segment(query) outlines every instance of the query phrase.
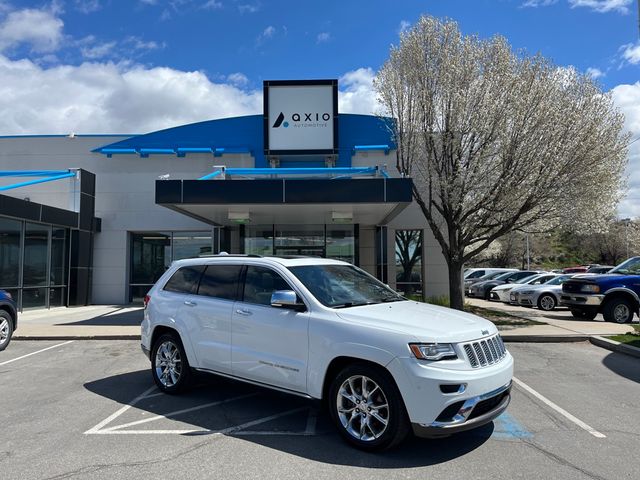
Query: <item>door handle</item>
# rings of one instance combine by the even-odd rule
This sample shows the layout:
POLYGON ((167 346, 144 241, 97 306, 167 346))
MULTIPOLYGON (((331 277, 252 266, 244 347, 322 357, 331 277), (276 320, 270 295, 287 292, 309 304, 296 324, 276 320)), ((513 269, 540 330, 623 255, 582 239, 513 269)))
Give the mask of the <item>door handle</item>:
POLYGON ((193 301, 185 300, 184 303, 185 305, 193 307, 193 306, 197 306, 197 303, 193 301))
POLYGON ((252 312, 248 310, 244 309, 237 309, 236 312, 237 314, 245 316, 249 316, 252 315, 252 312))

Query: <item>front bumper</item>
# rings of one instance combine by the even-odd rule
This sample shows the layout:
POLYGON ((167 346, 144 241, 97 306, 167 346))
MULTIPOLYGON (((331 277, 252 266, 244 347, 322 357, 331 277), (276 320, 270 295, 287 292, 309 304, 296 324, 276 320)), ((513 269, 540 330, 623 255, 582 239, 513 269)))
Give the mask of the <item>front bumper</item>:
POLYGON ((412 428, 415 435, 424 438, 429 438, 445 436, 479 427, 492 421, 506 410, 510 402, 511 397, 510 394, 512 384, 511 382, 493 391, 466 400, 459 410, 454 416, 451 421, 445 422, 435 421, 428 425, 424 425, 417 423, 412 423, 412 428))
POLYGON ((561 296, 560 304, 568 307, 575 306, 584 307, 582 306, 598 307, 601 305, 604 299, 604 295, 598 294, 567 294, 563 293, 561 296))
POLYGON ((141 348, 146 357, 150 360, 150 350, 147 348, 146 348, 144 344, 141 344, 141 348))

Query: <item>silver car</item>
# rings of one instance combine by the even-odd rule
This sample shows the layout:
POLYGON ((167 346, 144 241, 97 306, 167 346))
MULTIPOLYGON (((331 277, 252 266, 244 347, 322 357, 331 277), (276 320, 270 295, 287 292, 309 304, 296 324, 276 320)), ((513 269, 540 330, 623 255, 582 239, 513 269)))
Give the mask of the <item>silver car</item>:
POLYGON ((575 274, 568 274, 558 276, 544 284, 532 286, 533 285, 527 285, 513 289, 510 294, 510 299, 512 303, 527 307, 537 307, 542 310, 547 311, 554 310, 559 304, 562 291, 562 284, 575 274))

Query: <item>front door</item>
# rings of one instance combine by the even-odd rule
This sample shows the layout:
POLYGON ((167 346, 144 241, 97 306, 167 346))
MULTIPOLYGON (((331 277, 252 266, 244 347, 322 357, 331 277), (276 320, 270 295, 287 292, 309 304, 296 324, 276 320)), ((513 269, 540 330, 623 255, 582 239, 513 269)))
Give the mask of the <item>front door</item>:
POLYGON ((233 375, 299 392, 306 392, 306 373, 308 357, 308 331, 309 313, 296 311, 291 309, 270 306, 271 294, 277 290, 292 290, 291 286, 276 271, 260 266, 247 266, 243 294, 234 306, 232 325, 232 361, 233 375))

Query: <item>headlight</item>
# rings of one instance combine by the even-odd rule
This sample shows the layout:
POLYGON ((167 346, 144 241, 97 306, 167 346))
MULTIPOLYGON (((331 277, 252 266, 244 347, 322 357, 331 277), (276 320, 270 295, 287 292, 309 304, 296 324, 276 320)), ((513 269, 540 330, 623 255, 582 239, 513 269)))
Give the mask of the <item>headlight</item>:
POLYGON ((452 344, 442 343, 443 344, 435 343, 422 343, 418 344, 414 343, 409 345, 409 348, 417 359, 434 361, 446 359, 457 359, 457 355, 452 344))
POLYGON ((582 292, 589 293, 598 293, 600 292, 600 288, 598 285, 594 284, 585 284, 580 287, 580 291, 582 292))

